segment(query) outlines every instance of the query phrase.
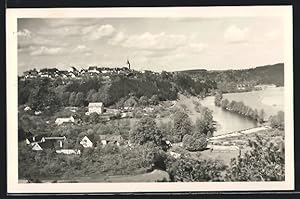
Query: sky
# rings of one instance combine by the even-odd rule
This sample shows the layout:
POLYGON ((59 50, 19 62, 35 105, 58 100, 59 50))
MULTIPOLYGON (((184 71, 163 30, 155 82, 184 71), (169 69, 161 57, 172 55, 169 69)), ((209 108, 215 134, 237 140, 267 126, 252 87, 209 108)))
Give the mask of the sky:
POLYGON ((283 62, 284 50, 283 19, 274 17, 202 18, 171 18, 67 18, 30 18, 18 18, 18 73, 34 68, 39 69, 49 67, 55 67, 59 69, 69 69, 72 65, 79 69, 94 65, 106 67, 125 67, 127 58, 134 70, 171 71, 197 69, 217 70, 250 68, 258 66, 283 62))

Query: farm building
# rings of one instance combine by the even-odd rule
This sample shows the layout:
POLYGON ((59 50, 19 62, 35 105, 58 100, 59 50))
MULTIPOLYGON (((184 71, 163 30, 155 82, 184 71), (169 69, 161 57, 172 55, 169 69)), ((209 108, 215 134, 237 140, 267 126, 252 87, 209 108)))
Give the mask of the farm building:
POLYGON ((72 116, 68 118, 58 118, 55 120, 55 124, 60 125, 64 123, 74 123, 75 122, 75 118, 74 120, 73 116, 72 116))
POLYGON ((110 144, 116 144, 118 147, 123 139, 120 135, 100 135, 100 140, 103 145, 110 144))
POLYGON ((88 108, 88 114, 95 113, 93 112, 100 114, 102 114, 104 111, 104 104, 101 102, 96 102, 94 103, 89 103, 88 108))

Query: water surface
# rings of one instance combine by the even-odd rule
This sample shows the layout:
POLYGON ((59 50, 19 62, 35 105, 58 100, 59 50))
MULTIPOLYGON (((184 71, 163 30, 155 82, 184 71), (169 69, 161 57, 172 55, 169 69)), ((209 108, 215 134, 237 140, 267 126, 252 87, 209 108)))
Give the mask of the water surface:
POLYGON ((213 111, 213 117, 214 119, 217 123, 217 131, 213 133, 215 134, 213 135, 218 135, 249 128, 255 127, 257 126, 257 122, 253 120, 246 117, 240 116, 240 115, 236 113, 232 113, 228 111, 226 111, 219 107, 215 106, 214 102, 214 98, 213 96, 209 96, 202 100, 201 103, 202 105, 207 107, 211 110, 213 111))

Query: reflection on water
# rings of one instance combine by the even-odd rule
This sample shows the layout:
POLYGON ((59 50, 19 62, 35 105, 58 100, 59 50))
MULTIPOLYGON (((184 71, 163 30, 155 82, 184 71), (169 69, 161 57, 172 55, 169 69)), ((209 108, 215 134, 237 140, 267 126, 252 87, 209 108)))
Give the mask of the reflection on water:
POLYGON ((231 132, 245 129, 255 127, 257 126, 257 122, 254 121, 250 119, 239 115, 235 113, 233 113, 226 111, 221 108, 214 105, 214 96, 210 96, 205 98, 205 99, 201 101, 201 104, 207 107, 211 110, 213 111, 213 117, 214 119, 217 123, 217 131, 213 133, 215 134, 213 135, 218 135, 231 132))

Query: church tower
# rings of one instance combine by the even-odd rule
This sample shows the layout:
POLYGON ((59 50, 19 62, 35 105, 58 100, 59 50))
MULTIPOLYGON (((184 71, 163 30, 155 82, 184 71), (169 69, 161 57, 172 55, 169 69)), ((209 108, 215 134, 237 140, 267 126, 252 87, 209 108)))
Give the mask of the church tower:
POLYGON ((130 69, 130 63, 128 59, 127 60, 126 64, 128 65, 128 69, 130 69))

